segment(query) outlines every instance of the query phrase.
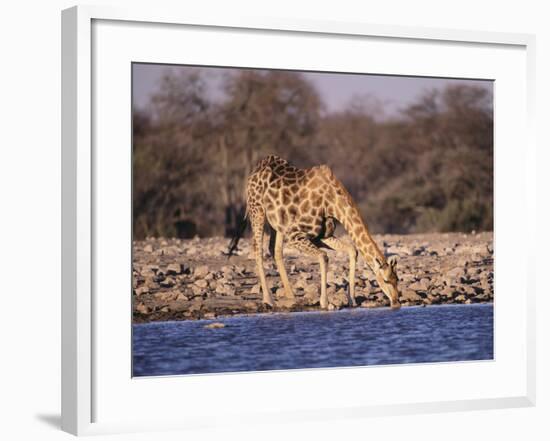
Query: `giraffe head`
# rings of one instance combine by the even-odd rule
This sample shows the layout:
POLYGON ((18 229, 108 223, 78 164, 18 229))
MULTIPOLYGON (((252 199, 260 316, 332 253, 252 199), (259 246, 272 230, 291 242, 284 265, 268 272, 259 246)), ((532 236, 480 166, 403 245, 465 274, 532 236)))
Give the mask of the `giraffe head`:
POLYGON ((385 263, 381 263, 378 259, 375 259, 375 265, 374 272, 379 286, 390 301, 390 305, 392 309, 400 308, 398 285, 398 278, 396 272, 396 268, 397 260, 395 256, 391 256, 385 263))

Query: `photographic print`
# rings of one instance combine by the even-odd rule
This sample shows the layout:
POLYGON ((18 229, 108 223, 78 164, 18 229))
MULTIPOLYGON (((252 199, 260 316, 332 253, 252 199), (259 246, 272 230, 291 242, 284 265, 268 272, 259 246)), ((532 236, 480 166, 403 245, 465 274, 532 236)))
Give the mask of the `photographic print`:
POLYGON ((493 81, 345 73, 132 63, 132 332, 133 376, 156 376, 486 360, 493 360, 493 81))

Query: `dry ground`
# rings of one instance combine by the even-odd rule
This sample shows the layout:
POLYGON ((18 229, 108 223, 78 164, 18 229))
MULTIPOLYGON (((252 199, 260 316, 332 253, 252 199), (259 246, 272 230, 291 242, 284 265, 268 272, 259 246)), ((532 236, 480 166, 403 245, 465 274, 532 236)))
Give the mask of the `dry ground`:
MULTIPOLYGON (((190 240, 152 238, 133 243, 133 310, 134 322, 211 318, 224 315, 271 312, 262 304, 251 252, 250 239, 240 240, 238 253, 229 260, 225 254, 229 240, 222 238, 197 238, 190 240)), ((401 235, 374 235, 375 239, 386 255, 396 254, 399 258, 397 270, 400 280, 401 302, 403 306, 454 303, 493 302, 493 233, 466 234, 450 233, 444 234, 401 235)), ((282 285, 273 260, 266 254, 265 265, 268 282, 276 300, 274 311, 319 310, 319 268, 317 262, 285 248, 286 267, 297 296, 295 304, 284 297, 282 285)), ((346 254, 329 251, 329 267, 328 278, 329 310, 348 308, 348 263, 346 254)), ((356 275, 356 294, 359 307, 377 307, 388 306, 389 302, 378 287, 371 272, 360 257, 356 275)))

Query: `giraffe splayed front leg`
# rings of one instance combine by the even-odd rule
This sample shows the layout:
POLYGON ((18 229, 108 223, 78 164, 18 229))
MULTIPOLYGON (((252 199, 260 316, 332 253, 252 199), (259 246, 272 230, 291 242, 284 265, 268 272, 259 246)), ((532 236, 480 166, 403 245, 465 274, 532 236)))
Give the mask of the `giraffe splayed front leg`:
POLYGON ((321 308, 326 309, 328 308, 327 284, 327 275, 328 257, 326 253, 315 245, 312 242, 306 234, 301 232, 289 234, 289 245, 307 255, 317 257, 320 265, 321 281, 321 289, 320 304, 321 308))
POLYGON ((355 293, 355 274, 357 257, 358 253, 355 247, 351 244, 345 242, 338 238, 334 237, 329 237, 321 240, 324 244, 337 251, 344 251, 348 253, 349 259, 349 289, 348 293, 350 306, 356 306, 355 293))
POLYGON ((295 300, 295 295, 291 285, 289 281, 287 273, 284 265, 283 254, 283 236, 281 232, 276 232, 276 235, 274 249, 274 256, 278 271, 282 280, 285 292, 285 297, 295 300))

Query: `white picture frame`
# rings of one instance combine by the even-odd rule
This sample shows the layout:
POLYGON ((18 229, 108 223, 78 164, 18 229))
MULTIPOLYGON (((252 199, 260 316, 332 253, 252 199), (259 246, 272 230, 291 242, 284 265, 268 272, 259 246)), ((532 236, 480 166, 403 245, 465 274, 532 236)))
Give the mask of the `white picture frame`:
MULTIPOLYGON (((104 234, 98 212, 106 201, 103 185, 118 185, 99 170, 105 163, 94 154, 93 137, 98 137, 96 121, 99 97, 94 94, 102 77, 93 62, 99 60, 106 41, 115 33, 124 34, 124 26, 153 26, 161 34, 163 29, 200 29, 206 32, 271 33, 275 42, 280 34, 290 40, 306 37, 361 41, 405 42, 412 53, 427 45, 453 45, 467 53, 482 48, 486 53, 509 52, 516 76, 506 81, 518 83, 518 91, 511 90, 512 97, 500 95, 496 78, 495 121, 498 130, 511 130, 512 139, 521 139, 522 148, 510 153, 504 131, 495 137, 496 169, 506 171, 516 157, 521 164, 518 185, 508 188, 505 181, 497 179, 495 204, 498 208, 495 219, 496 303, 496 338, 506 338, 504 324, 510 318, 513 305, 506 290, 517 296, 520 331, 508 341, 518 351, 508 354, 497 348, 495 365, 508 363, 515 366, 508 378, 515 388, 498 392, 498 378, 492 390, 485 390, 476 395, 451 396, 430 394, 368 404, 352 401, 351 392, 331 392, 334 406, 321 401, 318 408, 304 400, 299 408, 263 407, 258 403, 258 412, 254 413, 243 403, 237 402, 233 411, 266 422, 277 422, 334 418, 529 406, 535 404, 535 319, 534 252, 527 243, 513 245, 506 232, 521 223, 530 235, 534 235, 534 216, 512 217, 511 201, 521 201, 526 212, 534 214, 535 150, 533 130, 534 86, 534 39, 533 35, 390 26, 356 23, 318 22, 287 19, 198 16, 191 16, 187 7, 166 12, 140 9, 121 10, 108 7, 78 6, 62 11, 62 430, 78 435, 143 430, 163 430, 228 424, 232 415, 213 418, 204 411, 184 418, 158 416, 147 420, 109 413, 109 417, 102 418, 107 386, 115 387, 117 382, 102 379, 109 376, 109 365, 104 365, 105 333, 114 333, 113 342, 127 340, 115 338, 119 330, 130 325, 128 310, 124 316, 125 303, 113 307, 113 313, 106 320, 111 325, 98 325, 98 315, 104 314, 104 302, 94 301, 94 295, 104 279, 95 277, 105 261, 97 256, 105 251, 100 236, 104 234), (519 254, 520 277, 510 289, 498 281, 499 274, 509 273, 513 253, 519 254), (515 103, 514 113, 520 122, 518 128, 507 127, 508 111, 501 103, 515 103), (99 23, 106 23, 106 33, 93 27, 99 23)), ((285 386, 308 383, 308 387, 315 388, 315 381, 352 381, 367 375, 369 370, 334 369, 325 371, 309 385, 310 372, 286 372, 277 376, 261 374, 229 375, 236 387, 264 387, 268 382, 285 386)), ((128 373, 128 381, 160 393, 174 387, 181 379, 170 377, 155 380, 130 378, 128 373)), ((224 374, 189 379, 186 386, 192 396, 194 380, 202 386, 216 381, 216 387, 233 387, 222 382, 224 374)), ((491 376, 490 368, 472 363, 459 367, 466 372, 485 371, 491 376)), ((480 68, 473 64, 462 68, 465 76, 479 78, 480 68)), ((121 138, 126 147, 120 147, 121 155, 114 154, 113 161, 124 161, 128 139, 121 138)), ((428 75, 436 69, 426 60, 426 70, 414 73, 428 75)), ((122 387, 115 392, 122 397, 129 389, 122 387)), ((115 259, 108 264, 130 265, 115 259)), ((396 69, 379 73, 403 74, 396 69)), ((412 366, 421 375, 424 368, 412 366)), ((259 60, 259 66, 272 67, 259 60)), ((130 182, 121 181, 126 190, 130 182)), ((126 356, 129 349, 125 348, 121 357, 126 356)), ((129 237, 129 222, 127 231, 122 236, 129 237)))

